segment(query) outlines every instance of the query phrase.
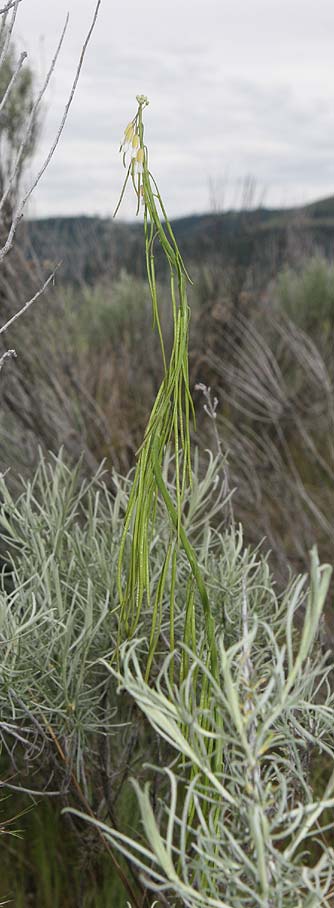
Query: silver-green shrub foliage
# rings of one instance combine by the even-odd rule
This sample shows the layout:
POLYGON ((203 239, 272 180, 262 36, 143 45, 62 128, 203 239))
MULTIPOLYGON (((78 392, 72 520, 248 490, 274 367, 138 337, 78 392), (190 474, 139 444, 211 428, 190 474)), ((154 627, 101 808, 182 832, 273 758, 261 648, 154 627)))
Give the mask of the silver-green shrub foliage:
POLYGON ((30 738, 37 729, 48 738, 51 730, 65 745, 66 753, 81 780, 85 759, 85 750, 89 736, 110 725, 110 716, 105 714, 106 676, 97 663, 99 655, 112 651, 114 633, 115 581, 114 575, 118 532, 118 497, 112 507, 98 473, 90 482, 80 480, 80 465, 70 472, 59 455, 48 464, 42 458, 33 481, 26 484, 20 497, 14 502, 2 480, 0 493, 4 501, 0 519, 12 566, 11 582, 12 590, 6 591, 6 578, 0 596, 1 683, 0 697, 2 729, 8 747, 8 734, 15 742, 16 730, 23 727, 30 738))
MULTIPOLYGON (((49 742, 53 736, 63 742, 64 751, 80 782, 85 782, 85 768, 92 739, 97 734, 108 734, 120 720, 115 718, 115 685, 99 660, 103 657, 115 660, 119 644, 117 565, 124 517, 131 485, 131 478, 121 480, 114 474, 115 491, 113 497, 104 485, 102 468, 90 481, 81 479, 80 462, 74 470, 67 467, 61 453, 47 462, 42 456, 33 481, 24 483, 21 495, 14 501, 3 478, 0 482, 2 551, 11 561, 11 571, 3 575, 0 593, 0 728, 7 749, 23 736, 33 740, 37 732, 49 742)), ((206 476, 202 479, 194 478, 194 486, 188 501, 188 513, 193 525, 193 537, 203 560, 209 559, 210 541, 209 519, 220 506, 220 496, 216 495, 210 506, 210 493, 217 488, 217 461, 210 457, 206 476)), ((158 583, 170 526, 161 506, 159 512, 159 531, 151 541, 150 553, 154 585, 158 583)), ((176 639, 188 582, 187 558, 181 557, 178 572, 178 612, 176 616, 176 639)), ((140 634, 149 633, 150 617, 147 613, 139 627, 140 634)), ((125 567, 130 553, 127 548, 124 555, 125 567)))
MULTIPOLYGON (((146 841, 144 845, 101 826, 108 840, 134 860, 144 873, 150 888, 168 893, 168 904, 225 908, 252 906, 283 908, 312 908, 330 904, 334 867, 334 854, 323 839, 325 809, 334 810, 333 718, 333 696, 329 682, 330 669, 315 643, 330 571, 319 566, 315 550, 311 556, 311 584, 305 601, 305 578, 298 578, 278 603, 265 565, 248 553, 243 560, 233 540, 229 540, 236 570, 228 595, 233 604, 225 631, 219 638, 221 681, 219 685, 207 670, 203 659, 189 652, 189 675, 180 687, 170 684, 167 657, 154 687, 146 684, 141 673, 138 642, 124 648, 122 668, 118 676, 120 688, 127 691, 146 715, 153 728, 173 748, 174 758, 169 767, 160 768, 169 781, 169 792, 161 802, 159 819, 152 810, 148 785, 143 791, 135 780, 146 841), (310 763, 326 753, 332 768, 320 799, 315 799, 310 782, 310 763), (220 771, 213 773, 207 745, 209 739, 223 752, 220 771), (298 640, 294 640, 293 617, 304 600, 304 625, 298 640), (209 677, 210 692, 204 705, 200 694, 204 676, 209 677), (236 566, 243 562, 240 576, 236 566)), ((227 538, 220 540, 226 556, 227 538)))
MULTIPOLYGON (((135 840, 98 819, 94 820, 109 842, 132 858, 161 905, 221 908, 272 908, 312 908, 329 905, 334 871, 334 853, 327 845, 321 828, 330 823, 334 802, 334 704, 330 681, 332 667, 321 650, 318 638, 322 611, 330 577, 330 567, 319 567, 316 551, 312 551, 309 589, 305 578, 296 578, 282 596, 277 595, 265 557, 244 547, 241 528, 212 529, 223 509, 219 494, 218 463, 210 457, 206 476, 200 480, 196 474, 187 504, 190 537, 209 590, 216 628, 219 656, 219 684, 208 668, 202 610, 197 602, 194 649, 183 645, 183 609, 189 582, 187 557, 180 552, 176 585, 176 657, 171 681, 168 626, 163 626, 155 663, 155 680, 144 681, 150 615, 143 619, 136 639, 119 643, 116 567, 123 517, 131 481, 115 479, 115 494, 110 496, 99 473, 91 483, 80 481, 80 468, 68 470, 60 456, 47 463, 42 459, 33 483, 25 485, 20 499, 14 503, 2 481, 1 525, 9 540, 12 560, 12 590, 1 592, 0 625, 1 667, 0 710, 1 736, 8 751, 23 741, 29 762, 42 760, 41 744, 58 738, 84 788, 93 742, 112 734, 119 760, 123 739, 118 726, 131 716, 128 705, 134 702, 153 729, 152 741, 162 740, 165 764, 149 770, 161 776, 160 799, 153 811, 148 787, 134 781, 142 817, 143 837, 135 840), (311 769, 322 754, 326 757, 328 771, 320 798, 312 792, 311 769), (294 628, 296 612, 303 616, 298 634, 294 628), (183 682, 178 682, 180 660, 183 682)), ((157 585, 170 529, 162 507, 157 516, 158 532, 151 541, 152 576, 157 585)), ((172 478, 168 483, 171 496, 175 495, 172 478)))

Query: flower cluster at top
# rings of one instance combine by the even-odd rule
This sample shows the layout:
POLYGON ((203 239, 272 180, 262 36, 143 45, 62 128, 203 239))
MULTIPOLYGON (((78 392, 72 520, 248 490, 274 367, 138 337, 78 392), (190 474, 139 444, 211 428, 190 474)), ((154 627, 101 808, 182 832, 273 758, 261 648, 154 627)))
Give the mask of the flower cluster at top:
POLYGON ((131 154, 131 157, 135 164, 135 170, 138 174, 143 172, 144 154, 144 149, 140 145, 140 138, 135 119, 129 123, 124 132, 123 140, 120 147, 120 151, 122 151, 124 157, 130 150, 131 154))
POLYGON ((123 153, 123 161, 125 165, 125 156, 129 150, 131 153, 131 159, 134 163, 135 172, 141 174, 143 171, 143 166, 145 158, 145 153, 143 145, 142 136, 143 131, 142 126, 142 109, 150 103, 145 95, 137 95, 138 109, 137 113, 133 120, 129 123, 125 129, 123 139, 119 150, 123 153))
POLYGON ((130 175, 138 201, 137 210, 138 215, 140 202, 144 205, 146 204, 144 186, 145 176, 141 176, 147 172, 147 150, 145 146, 143 137, 144 131, 142 115, 143 110, 149 103, 148 99, 143 95, 137 95, 138 108, 135 117, 130 121, 125 129, 122 141, 120 147, 120 151, 123 156, 123 165, 127 168, 127 172, 119 201, 114 213, 115 217, 123 198, 125 189, 130 175), (126 159, 128 154, 130 155, 130 161, 128 164, 126 159), (137 175, 139 180, 134 180, 137 175))

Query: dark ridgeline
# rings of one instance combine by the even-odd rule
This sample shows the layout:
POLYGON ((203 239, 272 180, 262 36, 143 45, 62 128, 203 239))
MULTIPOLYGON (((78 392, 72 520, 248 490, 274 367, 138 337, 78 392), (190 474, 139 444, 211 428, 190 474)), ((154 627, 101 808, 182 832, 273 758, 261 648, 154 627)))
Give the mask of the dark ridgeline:
MULTIPOLYGON (((209 262, 218 258, 220 265, 232 265, 246 268, 255 262, 259 270, 275 274, 278 268, 287 260, 291 260, 291 253, 302 255, 315 248, 330 256, 334 254, 334 196, 301 208, 281 209, 267 209, 262 207, 252 210, 231 211, 183 217, 172 222, 173 231, 182 253, 188 262, 209 262)), ((145 263, 143 233, 140 222, 128 223, 116 222, 109 218, 79 216, 49 218, 27 221, 22 229, 25 251, 28 258, 35 255, 40 262, 54 264, 62 260, 61 281, 75 285, 92 284, 106 277, 117 277, 122 269, 138 277, 145 277, 145 263)), ((155 250, 157 266, 164 268, 158 243, 155 250)))

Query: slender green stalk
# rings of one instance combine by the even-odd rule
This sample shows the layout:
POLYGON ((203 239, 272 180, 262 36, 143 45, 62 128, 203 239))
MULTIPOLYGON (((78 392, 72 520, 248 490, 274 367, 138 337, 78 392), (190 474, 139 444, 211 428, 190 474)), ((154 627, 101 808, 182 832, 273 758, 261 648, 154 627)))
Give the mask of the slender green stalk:
MULTIPOLYGON (((152 611, 152 621, 146 674, 148 678, 159 636, 163 605, 169 598, 170 618, 170 646, 174 648, 174 596, 177 546, 181 545, 187 556, 204 611, 212 672, 216 673, 217 659, 214 625, 204 581, 198 566, 195 552, 189 542, 182 525, 182 510, 185 493, 191 482, 190 417, 194 410, 189 387, 188 351, 189 309, 185 284, 190 280, 181 256, 156 183, 149 169, 147 146, 144 141, 143 112, 148 103, 146 96, 137 96, 138 106, 137 113, 126 128, 120 150, 127 171, 116 215, 130 177, 137 197, 137 211, 144 205, 144 228, 147 276, 152 300, 153 324, 157 329, 162 353, 163 378, 155 400, 140 449, 130 498, 124 521, 118 569, 118 588, 121 606, 120 612, 119 643, 126 637, 132 637, 136 631, 144 608, 152 611), (169 265, 171 306, 174 329, 172 349, 167 362, 159 309, 155 267, 154 248, 158 241, 169 265), (157 591, 152 602, 151 586, 150 549, 154 533, 157 500, 159 493, 165 503, 171 522, 171 537, 166 549, 166 556, 157 591), (171 450, 175 467, 175 506, 167 489, 162 470, 164 457, 167 445, 171 450), (125 555, 128 545, 131 545, 130 568, 125 572, 125 555), (129 166, 126 158, 130 152, 131 158, 129 166)), ((186 644, 193 646, 193 629, 195 625, 194 599, 191 595, 186 610, 184 637, 186 644)), ((174 669, 171 662, 171 678, 174 669)))

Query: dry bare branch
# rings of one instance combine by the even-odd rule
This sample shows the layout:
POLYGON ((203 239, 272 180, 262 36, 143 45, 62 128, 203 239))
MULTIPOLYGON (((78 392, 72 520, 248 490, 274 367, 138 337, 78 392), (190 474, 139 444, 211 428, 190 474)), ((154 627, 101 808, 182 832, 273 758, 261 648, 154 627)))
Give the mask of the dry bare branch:
POLYGON ((16 8, 21 1, 22 0, 10 0, 4 7, 0 9, 0 15, 4 15, 8 13, 12 8, 16 6, 16 8))
POLYGON ((8 349, 0 358, 0 371, 1 371, 5 361, 11 358, 16 357, 16 353, 15 349, 8 349))
POLYGON ((13 2, 2 10, 1 9, 1 13, 4 17, 1 26, 1 35, 6 27, 4 44, 0 56, 0 67, 2 66, 7 56, 8 51, 15 23, 18 7, 21 0, 15 0, 13 2), (6 18, 7 12, 11 9, 13 9, 11 20, 7 27, 6 18))
POLYGON ((0 103, 0 115, 4 108, 13 88, 24 62, 27 57, 27 53, 23 52, 20 56, 15 70, 10 81, 3 97, 0 103))
MULTIPOLYGON (((13 246, 17 227, 23 215, 26 204, 44 173, 55 151, 62 133, 75 92, 82 67, 87 47, 96 22, 101 0, 98 0, 89 30, 83 45, 72 86, 57 133, 43 164, 26 193, 18 203, 13 215, 6 241, 0 250, 0 263, 13 246)), ((67 14, 64 26, 52 61, 42 86, 32 107, 16 157, 12 172, 0 200, 0 213, 8 199, 17 178, 28 143, 30 139, 36 118, 36 114, 56 66, 68 25, 69 15, 67 14)), ((0 10, 4 18, 1 27, 1 34, 5 36, 0 57, 0 67, 6 58, 9 49, 18 7, 20 0, 13 0, 0 10), (9 24, 5 23, 6 15, 12 9, 11 20, 9 24)), ((59 266, 58 264, 42 286, 0 329, 0 336, 42 295, 54 277, 59 266)), ((0 104, 0 113, 4 108, 9 98, 27 55, 22 52, 0 104)), ((6 359, 16 356, 15 350, 8 350, 1 355, 0 362, 0 372, 6 359)))
MULTIPOLYGON (((29 141, 35 120, 38 108, 47 89, 58 59, 69 22, 69 15, 67 14, 64 26, 55 53, 43 84, 33 105, 20 146, 18 151, 13 169, 0 201, 0 213, 4 205, 16 180, 17 175, 22 161, 25 150, 29 141)), ((0 251, 0 261, 7 254, 6 245, 0 251)), ((13 222, 9 232, 9 236, 13 226, 13 222)), ((13 237, 14 239, 15 229, 14 231, 13 237)))
POLYGON ((17 319, 21 317, 24 312, 42 295, 48 286, 53 280, 61 264, 60 262, 46 280, 43 285, 34 295, 30 300, 25 303, 23 307, 8 320, 0 329, 0 335, 7 331, 17 319))
MULTIPOLYGON (((99 9, 102 1, 98 0, 93 17, 92 22, 83 45, 78 65, 72 86, 56 136, 41 167, 28 190, 17 206, 7 238, 6 242, 0 251, 0 261, 5 257, 12 247, 17 227, 23 215, 26 204, 31 196, 48 166, 52 158, 59 141, 65 125, 81 71, 87 47, 93 31, 97 18, 99 9)), ((54 57, 50 67, 45 81, 33 109, 35 113, 48 84, 55 67, 61 48, 68 23, 68 16, 67 16, 62 34, 54 57)), ((23 139, 16 163, 16 173, 19 159, 22 153, 21 148, 26 146, 27 140, 31 130, 33 111, 28 123, 26 133, 23 139)), ((9 183, 12 185, 13 179, 13 174, 9 183)), ((0 206, 0 210, 3 203, 1 199, 0 206)), ((8 186, 5 194, 8 194, 8 186)))

